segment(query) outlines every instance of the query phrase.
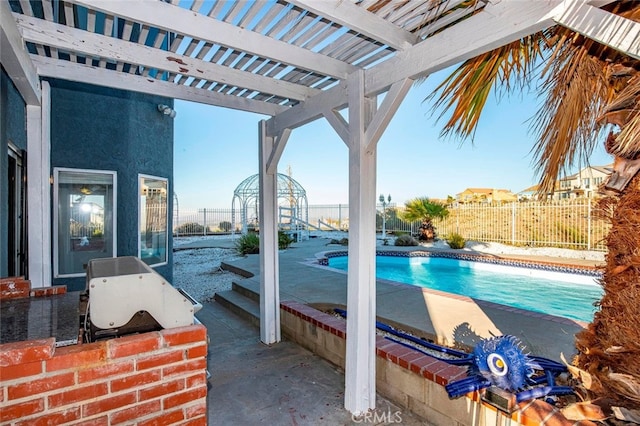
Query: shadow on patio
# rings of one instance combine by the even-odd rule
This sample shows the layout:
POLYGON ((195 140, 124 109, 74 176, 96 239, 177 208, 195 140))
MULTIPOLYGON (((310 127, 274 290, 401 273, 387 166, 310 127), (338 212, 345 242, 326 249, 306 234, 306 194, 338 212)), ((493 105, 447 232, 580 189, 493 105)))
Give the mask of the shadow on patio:
POLYGON ((409 412, 380 397, 376 401, 377 412, 373 413, 369 422, 364 419, 354 421, 344 407, 344 373, 320 357, 286 339, 276 345, 268 346, 260 342, 258 329, 248 321, 237 316, 216 302, 205 303, 196 316, 207 328, 210 340, 208 359, 208 368, 210 373, 208 397, 208 425, 254 425, 258 424, 279 425, 324 425, 385 424, 381 419, 388 419, 406 425, 424 425, 425 423, 409 412))

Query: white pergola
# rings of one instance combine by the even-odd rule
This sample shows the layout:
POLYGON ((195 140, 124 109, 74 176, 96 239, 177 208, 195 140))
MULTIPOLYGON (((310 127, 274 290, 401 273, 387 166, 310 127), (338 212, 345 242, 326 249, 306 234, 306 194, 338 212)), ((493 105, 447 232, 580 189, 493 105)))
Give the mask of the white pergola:
POLYGON ((30 277, 34 286, 47 286, 50 278, 49 121, 49 86, 40 77, 50 77, 185 100, 268 115, 258 126, 260 190, 261 258, 261 340, 268 345, 280 341, 276 182, 277 165, 292 130, 319 118, 326 119, 349 148, 349 268, 345 408, 358 415, 375 407, 375 257, 376 145, 414 80, 558 23, 640 60, 640 25, 600 9, 609 0, 479 0, 470 3, 459 0, 272 0, 248 1, 160 0, 44 0, 37 2, 22 0, 11 5, 0 0, 1 63, 27 104, 29 254, 30 277), (348 108, 347 121, 338 111, 348 108))

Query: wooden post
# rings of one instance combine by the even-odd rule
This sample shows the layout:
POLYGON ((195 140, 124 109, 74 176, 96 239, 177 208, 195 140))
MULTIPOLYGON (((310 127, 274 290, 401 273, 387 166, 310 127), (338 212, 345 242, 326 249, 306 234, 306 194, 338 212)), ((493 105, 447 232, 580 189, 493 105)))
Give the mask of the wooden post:
POLYGON ((27 188, 28 209, 27 213, 28 227, 28 277, 33 288, 51 286, 52 277, 51 250, 51 206, 50 195, 51 191, 50 174, 50 85, 44 80, 41 84, 42 106, 27 105, 26 109, 27 117, 27 171, 28 175, 27 188))
MULTIPOLYGON (((376 239, 375 228, 376 206, 376 160, 377 142, 411 86, 411 80, 406 79, 392 85, 377 111, 377 97, 366 97, 364 71, 357 71, 348 77, 348 94, 349 116, 347 144, 349 148, 349 231, 347 295, 347 323, 345 377, 345 408, 357 416, 375 408, 376 392, 376 344, 376 272, 375 267, 376 239)), ((334 121, 332 125, 340 127, 340 123, 334 121)))
POLYGON ((375 408, 375 333, 376 305, 375 276, 375 218, 376 196, 376 146, 367 152, 368 142, 365 135, 366 127, 371 120, 376 108, 375 100, 364 96, 363 72, 356 72, 349 77, 348 84, 349 112, 349 239, 348 253, 347 324, 345 378, 345 408, 357 416, 375 408))
POLYGON ((265 120, 259 122, 259 137, 260 141, 259 158, 259 208, 260 252, 260 331, 261 341, 266 344, 278 343, 281 339, 279 299, 279 272, 277 230, 277 172, 269 173, 267 169, 268 160, 274 147, 275 138, 267 135, 265 120))

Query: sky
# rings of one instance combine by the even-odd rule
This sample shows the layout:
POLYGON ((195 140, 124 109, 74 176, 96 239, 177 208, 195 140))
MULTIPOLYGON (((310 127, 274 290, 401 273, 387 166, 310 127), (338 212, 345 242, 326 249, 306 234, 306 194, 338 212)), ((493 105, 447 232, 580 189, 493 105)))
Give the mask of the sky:
MULTIPOLYGON (((377 161, 377 193, 391 196, 391 204, 402 205, 411 198, 422 197, 445 199, 472 187, 507 189, 517 193, 537 183, 539 177, 534 171, 532 149, 535 139, 527 124, 537 111, 538 100, 532 95, 514 95, 498 100, 492 95, 485 107, 473 141, 439 137, 445 120, 432 113, 431 104, 424 100, 446 73, 441 71, 410 90, 378 144, 377 161)), ((258 173, 258 122, 267 116, 176 100, 174 105, 177 115, 174 120, 174 189, 181 209, 216 208, 231 208, 234 190, 244 179, 258 173)), ((278 167, 278 172, 287 174, 290 166, 292 177, 305 189, 309 205, 348 203, 348 149, 325 119, 320 119, 292 131, 278 167)), ((605 165, 613 162, 599 142, 589 161, 591 165, 605 165)))

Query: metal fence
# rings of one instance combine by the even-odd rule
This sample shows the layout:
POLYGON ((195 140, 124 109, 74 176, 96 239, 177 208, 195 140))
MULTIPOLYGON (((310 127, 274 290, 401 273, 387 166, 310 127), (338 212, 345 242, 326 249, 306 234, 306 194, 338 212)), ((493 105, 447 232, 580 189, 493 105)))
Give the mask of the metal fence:
MULTIPOLYGON (((519 246, 544 247, 555 247, 602 251, 606 251, 605 238, 609 229, 609 223, 595 214, 594 201, 587 199, 573 199, 575 200, 540 202, 521 202, 502 204, 490 204, 484 203, 452 205, 448 207, 449 213, 447 219, 434 221, 439 237, 445 237, 453 233, 458 233, 468 240, 490 242, 496 242, 519 246)), ((189 235, 206 235, 236 232, 240 232, 242 225, 234 222, 231 209, 203 209, 174 211, 173 232, 174 236, 189 235)), ((349 227, 348 204, 338 204, 334 205, 309 205, 308 221, 314 230, 331 231, 346 231, 349 227)), ((389 204, 383 212, 382 205, 377 206, 376 228, 380 232, 383 227, 383 217, 386 231, 397 235, 402 233, 415 235, 419 230, 420 222, 409 222, 402 220, 403 207, 389 204)), ((248 225, 248 229, 259 226, 254 219, 248 225)))

